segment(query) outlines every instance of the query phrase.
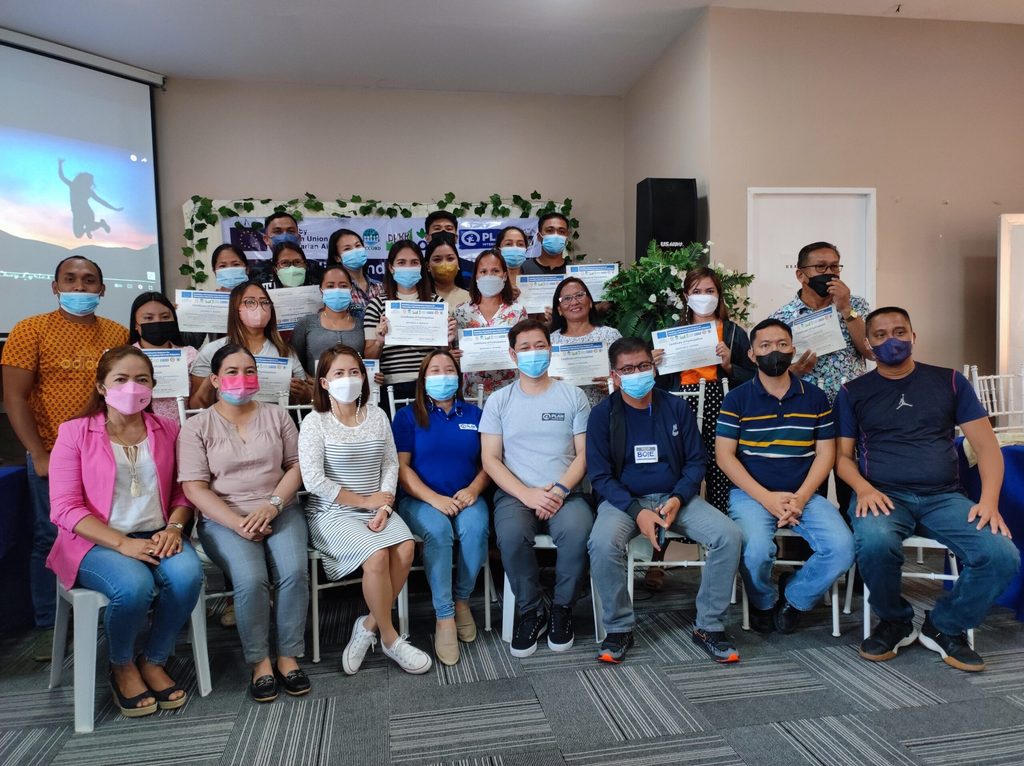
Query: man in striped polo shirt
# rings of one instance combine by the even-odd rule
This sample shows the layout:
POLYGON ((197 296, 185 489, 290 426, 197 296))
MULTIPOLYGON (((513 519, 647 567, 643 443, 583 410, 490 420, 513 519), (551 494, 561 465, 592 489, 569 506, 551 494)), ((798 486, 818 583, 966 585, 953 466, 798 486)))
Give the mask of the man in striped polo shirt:
POLYGON ((758 376, 729 392, 722 404, 716 430, 716 454, 718 465, 734 485, 729 498, 729 516, 741 527, 744 542, 740 568, 750 603, 751 628, 759 632, 793 632, 798 627, 802 613, 811 609, 834 582, 854 561, 853 537, 836 508, 816 491, 831 471, 835 456, 835 430, 831 407, 824 391, 788 372, 794 353, 791 328, 778 319, 766 319, 750 330, 750 355, 758 367, 758 376), (781 575, 777 595, 770 578, 776 555, 775 533, 787 527, 805 539, 814 553, 794 575, 781 575))

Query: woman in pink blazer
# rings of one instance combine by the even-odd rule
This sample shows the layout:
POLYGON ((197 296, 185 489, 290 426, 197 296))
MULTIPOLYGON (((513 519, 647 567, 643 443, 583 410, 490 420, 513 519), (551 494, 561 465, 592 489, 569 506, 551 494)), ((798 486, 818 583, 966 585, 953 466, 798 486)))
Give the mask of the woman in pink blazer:
POLYGON ((59 533, 46 563, 66 588, 77 586, 99 591, 110 600, 103 617, 111 664, 110 683, 116 703, 124 716, 137 717, 184 705, 187 693, 164 670, 177 636, 195 605, 202 581, 201 562, 183 535, 184 526, 192 519, 192 509, 176 479, 175 452, 179 424, 152 414, 153 367, 148 357, 135 347, 123 346, 107 350, 98 362, 95 391, 83 415, 60 426, 50 463, 51 518, 59 533), (144 650, 136 662, 133 649, 151 608, 154 614, 144 650))

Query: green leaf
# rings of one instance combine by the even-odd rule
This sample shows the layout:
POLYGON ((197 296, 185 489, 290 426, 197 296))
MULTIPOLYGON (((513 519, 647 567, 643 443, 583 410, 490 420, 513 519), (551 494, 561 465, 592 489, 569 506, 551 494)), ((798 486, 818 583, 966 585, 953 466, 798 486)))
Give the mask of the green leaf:
POLYGON ((522 206, 525 201, 524 198, 517 194, 512 194, 512 201, 515 206, 523 207, 522 206))
POLYGON ((446 192, 443 198, 444 202, 448 204, 452 203, 455 199, 455 194, 452 192, 446 192))
POLYGON ((343 208, 347 207, 348 203, 344 200, 339 198, 336 201, 337 206, 343 208))
POLYGON ((413 214, 411 209, 402 207, 400 213, 403 218, 411 218, 413 214))
POLYGON ((421 227, 416 233, 416 235, 417 239, 421 239, 421 240, 426 238, 426 233, 425 229, 421 227))
POLYGON ((236 221, 233 226, 233 228, 238 229, 244 230, 249 228, 241 221, 236 221))
POLYGON ((288 200, 285 204, 289 207, 296 207, 299 203, 300 202, 299 198, 294 198, 290 200, 288 200))
POLYGON ((446 202, 442 200, 437 202, 437 208, 440 210, 445 210, 447 207, 447 202, 446 202))
POLYGON ((295 209, 295 210, 290 211, 290 213, 297 223, 302 221, 304 216, 300 210, 295 209))
POLYGON ((530 195, 530 199, 533 200, 539 200, 543 197, 542 196, 538 191, 534 190, 530 195))
POLYGON ((236 211, 241 211, 244 209, 244 205, 245 203, 241 201, 235 201, 232 206, 236 211))
POLYGON ((254 206, 252 202, 247 201, 243 203, 243 208, 245 212, 251 212, 254 210, 254 206))
POLYGON ((220 206, 217 211, 221 218, 230 218, 238 216, 238 212, 233 209, 226 206, 220 206))
POLYGON ((491 205, 500 205, 502 200, 499 194, 494 193, 488 198, 491 205))
POLYGON ((263 230, 265 224, 261 221, 253 221, 250 228, 255 232, 259 232, 263 230))
POLYGON ((478 205, 473 209, 474 214, 478 216, 482 216, 486 213, 487 205, 486 202, 478 205))
POLYGON ((273 200, 270 198, 260 199, 260 203, 264 205, 268 204, 273 200))
POLYGON ((315 195, 308 192, 304 192, 305 196, 308 200, 316 200, 317 198, 315 195))
POLYGON ((199 271, 193 276, 193 280, 195 283, 202 284, 208 280, 208 276, 204 271, 199 271))
POLYGON ((192 240, 194 235, 193 229, 187 228, 184 232, 184 238, 187 240, 192 240))
POLYGON ((383 206, 380 206, 376 207, 375 211, 378 216, 384 216, 386 212, 386 210, 383 206))
POLYGON ((502 217, 508 217, 511 213, 510 207, 503 206, 498 209, 498 215, 502 217))
POLYGON ((208 238, 200 238, 195 244, 195 248, 197 252, 205 252, 208 242, 208 238))
POLYGON ((354 203, 358 203, 362 202, 362 197, 359 195, 352 195, 350 199, 354 203))
POLYGON ((579 225, 579 220, 573 217, 569 219, 569 223, 570 227, 574 229, 578 229, 579 225))
POLYGON ((198 195, 192 195, 190 199, 192 203, 197 204, 199 203, 202 198, 198 195))
POLYGON ((364 216, 368 215, 373 209, 373 205, 369 204, 365 204, 359 207, 358 212, 360 216, 364 216))
POLYGON ((391 207, 387 207, 385 211, 386 215, 392 218, 397 217, 398 213, 398 209, 392 206, 391 207))
POLYGON ((182 253, 185 258, 191 258, 194 253, 194 249, 191 247, 182 247, 182 253))
POLYGON ((186 264, 179 265, 179 273, 183 276, 187 276, 192 273, 193 273, 194 269, 190 265, 186 264))

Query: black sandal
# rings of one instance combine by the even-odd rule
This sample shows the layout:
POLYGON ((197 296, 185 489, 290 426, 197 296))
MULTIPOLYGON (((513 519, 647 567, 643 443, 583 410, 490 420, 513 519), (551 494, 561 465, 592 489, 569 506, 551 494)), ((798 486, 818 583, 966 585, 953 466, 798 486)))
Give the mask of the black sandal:
POLYGON ((249 693, 253 700, 259 703, 263 703, 270 702, 276 699, 278 695, 278 687, 276 679, 271 675, 264 675, 250 682, 249 689, 249 693))
POLYGON ((277 681, 283 686, 286 693, 292 696, 301 696, 307 694, 311 689, 311 684, 309 678, 302 669, 296 669, 291 671, 285 675, 275 666, 274 671, 277 681))
MULTIPOLYGON (((157 700, 157 704, 160 710, 171 710, 181 708, 188 700, 188 696, 184 687, 179 684, 172 677, 172 685, 161 691, 157 691, 150 688, 151 695, 157 700), (171 699, 171 695, 179 691, 182 692, 182 697, 175 699, 171 699)), ((141 665, 148 662, 141 653, 136 659, 136 666, 139 667, 141 673, 141 665)), ((166 667, 159 665, 164 671, 166 674, 166 667)), ((155 665, 155 663, 148 663, 155 665)))
POLYGON ((138 703, 142 700, 148 697, 155 697, 156 695, 148 689, 145 692, 127 699, 121 692, 116 682, 112 669, 109 678, 110 686, 114 697, 115 703, 123 716, 130 718, 141 717, 149 715, 156 712, 158 708, 158 703, 154 702, 150 705, 143 707, 138 707, 138 703))

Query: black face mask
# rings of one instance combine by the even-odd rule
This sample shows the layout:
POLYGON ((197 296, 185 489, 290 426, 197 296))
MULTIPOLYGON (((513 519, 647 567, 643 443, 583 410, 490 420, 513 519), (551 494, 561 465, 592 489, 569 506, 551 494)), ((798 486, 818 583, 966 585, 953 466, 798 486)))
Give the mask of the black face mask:
POLYGON ((792 362, 793 356, 793 352, 787 353, 777 351, 773 351, 767 354, 755 356, 755 360, 759 369, 767 375, 771 377, 777 377, 786 373, 792 362))
POLYGON ((456 245, 456 234, 452 232, 444 231, 433 232, 431 236, 431 243, 439 241, 450 246, 455 247, 456 245))
POLYGON ((141 338, 151 345, 158 346, 163 346, 169 341, 173 342, 179 340, 179 332, 177 323, 173 320, 167 321, 148 323, 139 325, 141 338))
POLYGON ((828 296, 828 286, 831 281, 838 278, 833 274, 819 274, 812 277, 808 280, 808 286, 816 293, 823 298, 828 296))

